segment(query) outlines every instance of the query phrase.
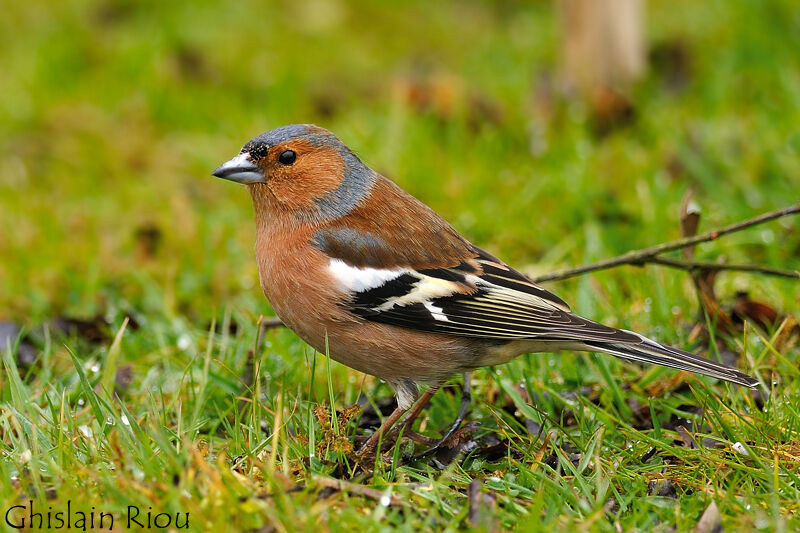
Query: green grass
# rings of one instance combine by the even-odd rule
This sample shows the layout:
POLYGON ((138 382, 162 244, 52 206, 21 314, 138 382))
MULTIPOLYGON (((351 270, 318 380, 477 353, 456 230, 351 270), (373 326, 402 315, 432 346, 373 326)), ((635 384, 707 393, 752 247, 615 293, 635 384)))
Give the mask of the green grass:
MULTIPOLYGON (((0 319, 25 326, 37 356, 34 365, 19 364, 15 347, 0 346, 0 511, 32 499, 39 512, 73 507, 114 513, 120 529, 129 504, 148 512, 189 513, 193 530, 309 530, 460 529, 469 527, 466 488, 476 478, 487 496, 485 524, 520 530, 690 530, 713 500, 727 530, 797 530, 800 465, 798 350, 750 327, 731 341, 742 353, 739 366, 759 376, 769 397, 762 407, 744 390, 697 378, 681 389, 669 385, 675 373, 584 354, 538 354, 474 373, 471 420, 478 442, 508 441, 508 450, 494 457, 473 453, 442 468, 432 460, 403 465, 378 464, 365 485, 400 502, 387 507, 357 491, 326 491, 318 478, 354 468, 342 447, 356 433, 358 416, 339 422, 328 407, 341 410, 365 394, 373 403, 392 394, 386 385, 321 357, 285 329, 268 330, 258 344, 257 317, 273 314, 260 293, 254 259, 252 210, 245 189, 211 178, 208 173, 257 133, 291 122, 313 122, 333 130, 366 161, 441 213, 472 241, 532 275, 603 258, 680 236, 675 214, 687 187, 695 187, 705 230, 796 202, 800 185, 800 23, 793 1, 648 2, 648 38, 652 44, 677 43, 687 51, 689 79, 681 90, 670 90, 655 65, 633 95, 637 120, 601 139, 593 135, 586 109, 553 96, 546 107, 532 103, 546 90, 539 74, 558 68, 557 26, 551 2, 287 2, 130 2, 123 0, 35 0, 7 5, 0 20, 0 267, 0 319), (399 95, 410 81, 427 79, 448 87, 450 108, 419 109, 399 95), (96 342, 41 326, 59 317, 101 317, 106 339, 96 342), (679 420, 698 443, 712 435, 721 446, 687 448, 674 427, 679 420), (130 385, 113 394, 116 371, 131 372, 130 385), (673 483, 676 497, 660 495, 649 483, 673 483), (158 242, 148 251, 146 228, 157 228, 158 242)), ((659 267, 626 267, 548 285, 583 315, 691 348, 687 326, 696 323, 696 299, 688 275, 659 267)), ((785 219, 700 246, 697 257, 798 269, 798 220, 785 219)), ((740 289, 783 312, 796 312, 800 287, 793 281, 726 272, 715 285, 724 304, 740 289)), ((441 392, 423 417, 421 431, 434 436, 458 411, 458 395, 441 392)))

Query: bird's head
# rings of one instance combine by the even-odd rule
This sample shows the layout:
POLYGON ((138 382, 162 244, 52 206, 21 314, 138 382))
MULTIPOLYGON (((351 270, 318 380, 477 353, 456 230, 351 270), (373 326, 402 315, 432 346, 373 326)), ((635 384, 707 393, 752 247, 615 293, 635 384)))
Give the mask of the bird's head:
POLYGON ((221 165, 213 172, 214 176, 249 185, 253 195, 269 194, 285 207, 296 210, 304 216, 319 219, 330 219, 345 215, 351 210, 367 195, 375 180, 375 173, 360 161, 345 144, 329 131, 313 125, 295 124, 277 128, 256 137, 246 143, 238 155, 221 165))

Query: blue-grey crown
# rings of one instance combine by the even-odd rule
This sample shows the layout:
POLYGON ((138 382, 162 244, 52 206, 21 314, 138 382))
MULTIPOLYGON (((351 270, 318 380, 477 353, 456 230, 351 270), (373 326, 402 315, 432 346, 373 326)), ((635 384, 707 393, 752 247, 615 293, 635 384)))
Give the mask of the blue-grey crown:
POLYGON ((315 146, 326 146, 349 151, 345 145, 332 133, 328 131, 310 124, 293 124, 279 127, 264 133, 252 139, 246 143, 242 149, 242 152, 264 151, 270 147, 292 140, 304 140, 309 142, 315 146))

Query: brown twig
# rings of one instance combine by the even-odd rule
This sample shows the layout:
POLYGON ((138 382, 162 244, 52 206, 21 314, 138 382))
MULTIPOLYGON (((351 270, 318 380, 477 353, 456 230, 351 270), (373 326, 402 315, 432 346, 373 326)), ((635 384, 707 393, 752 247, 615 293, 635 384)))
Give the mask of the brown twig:
MULTIPOLYGON (((757 217, 702 234, 664 243, 647 248, 628 252, 622 255, 595 263, 544 275, 534 278, 534 282, 561 280, 587 273, 623 265, 642 265, 648 263, 653 263, 652 259, 661 254, 670 251, 689 247, 704 242, 712 241, 722 236, 789 215, 800 213, 800 203, 789 207, 763 214, 757 217)), ((716 268, 721 271, 726 268, 716 268)))
POLYGON ((270 317, 268 318, 263 318, 261 321, 261 328, 264 330, 270 329, 272 328, 284 326, 284 325, 280 318, 276 317, 270 317))
POLYGON ((404 503, 397 495, 392 494, 388 494, 384 491, 350 482, 321 476, 314 475, 313 480, 320 486, 338 491, 365 497, 379 502, 387 506, 391 505, 395 506, 404 503))
POLYGON ((264 334, 267 330, 278 327, 284 326, 279 317, 270 317, 266 318, 261 315, 258 320, 258 328, 253 349, 249 351, 252 361, 253 355, 260 353, 263 348, 264 340, 264 334))
POLYGON ((794 279, 800 279, 800 271, 780 269, 753 264, 734 264, 707 262, 686 261, 662 257, 654 257, 647 260, 646 263, 658 264, 688 271, 700 270, 719 271, 725 270, 732 271, 754 272, 769 275, 794 279))

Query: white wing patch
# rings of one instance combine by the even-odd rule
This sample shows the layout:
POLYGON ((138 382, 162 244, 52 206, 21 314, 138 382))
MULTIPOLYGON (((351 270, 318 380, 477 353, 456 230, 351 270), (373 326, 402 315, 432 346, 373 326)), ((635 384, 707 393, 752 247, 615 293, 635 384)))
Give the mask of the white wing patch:
POLYGON ((464 287, 454 282, 426 275, 411 269, 386 269, 362 268, 351 266, 338 259, 331 259, 329 265, 330 272, 339 282, 343 288, 353 293, 363 293, 383 286, 404 275, 410 276, 417 279, 409 288, 408 292, 395 295, 378 305, 371 308, 376 311, 387 311, 394 308, 421 303, 428 309, 436 320, 444 321, 448 320, 442 308, 431 304, 431 300, 438 298, 448 297, 463 291, 464 287))
MULTIPOLYGON (((391 309, 396 306, 404 306, 417 303, 421 303, 433 313, 434 306, 430 304, 430 300, 443 297, 448 297, 458 292, 458 285, 450 281, 424 275, 412 270, 407 270, 403 272, 420 279, 414 286, 412 290, 401 296, 394 297, 374 309, 381 311, 385 311, 391 309)), ((442 308, 437 308, 435 312, 441 315, 441 320, 446 320, 442 308)))
POLYGON ((521 274, 500 263, 482 260, 480 268, 472 268, 466 263, 451 267, 415 269, 407 267, 384 269, 352 266, 339 259, 332 258, 329 264, 329 272, 349 297, 341 303, 353 314, 366 320, 410 329, 477 338, 540 340, 544 341, 597 343, 599 348, 609 352, 608 346, 622 344, 650 345, 639 336, 604 326, 572 314, 567 304, 554 295, 530 282, 521 274))
POLYGON ((444 311, 442 307, 438 307, 429 302, 423 302, 426 309, 431 312, 432 317, 436 320, 447 322, 450 322, 449 318, 445 315, 443 311, 444 311))
POLYGON ((387 282, 396 278, 409 271, 399 269, 395 270, 367 268, 359 268, 348 265, 340 259, 332 258, 329 264, 329 268, 334 277, 339 281, 344 288, 352 292, 362 292, 379 287, 387 282))
POLYGON ((374 303, 368 308, 377 312, 384 312, 421 303, 434 320, 441 322, 453 322, 444 307, 433 303, 436 299, 446 298, 465 293, 465 287, 481 287, 488 290, 487 294, 472 301, 476 309, 482 309, 489 315, 499 313, 506 316, 517 316, 529 309, 557 310, 558 306, 552 302, 534 295, 503 287, 477 276, 470 274, 465 275, 461 283, 424 274, 412 269, 379 269, 367 267, 362 268, 349 265, 340 259, 332 258, 329 264, 330 272, 342 288, 354 295, 366 293, 398 281, 401 276, 416 279, 413 283, 404 282, 405 291, 400 291, 374 303))

